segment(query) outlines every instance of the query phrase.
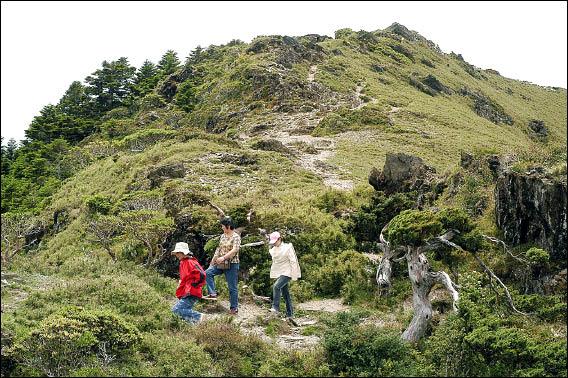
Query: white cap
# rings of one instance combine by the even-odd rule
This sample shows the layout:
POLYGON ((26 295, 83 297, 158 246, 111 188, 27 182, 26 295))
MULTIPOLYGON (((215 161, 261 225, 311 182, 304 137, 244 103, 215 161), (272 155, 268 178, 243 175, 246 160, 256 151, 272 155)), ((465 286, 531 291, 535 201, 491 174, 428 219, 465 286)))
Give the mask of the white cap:
POLYGON ((176 252, 180 252, 185 254, 186 255, 193 255, 193 254, 189 249, 188 244, 184 242, 177 242, 174 249, 171 253, 171 254, 175 254, 176 252))
POLYGON ((281 236, 279 232, 277 231, 273 231, 269 236, 269 244, 274 244, 281 236))

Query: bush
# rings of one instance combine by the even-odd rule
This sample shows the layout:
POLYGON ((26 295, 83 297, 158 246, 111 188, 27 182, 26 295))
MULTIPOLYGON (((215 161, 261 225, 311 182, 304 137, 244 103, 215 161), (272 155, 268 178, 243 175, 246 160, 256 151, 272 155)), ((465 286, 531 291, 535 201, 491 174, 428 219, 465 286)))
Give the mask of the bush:
POLYGON ((341 293, 347 302, 352 302, 360 297, 367 298, 375 294, 374 273, 374 267, 370 260, 358 252, 352 251, 345 251, 340 254, 327 260, 325 264, 318 269, 312 272, 311 276, 306 279, 313 283, 317 293, 326 296, 336 296, 341 293))
POLYGON ((567 303, 563 302, 560 296, 548 296, 537 294, 531 294, 529 295, 519 295, 514 298, 517 308, 521 311, 535 314, 541 319, 545 321, 561 321, 566 322, 567 303))
POLYGON ((318 349, 316 350, 303 351, 301 350, 275 350, 270 355, 262 364, 259 369, 258 376, 274 377, 321 377, 330 376, 331 372, 328 365, 322 350, 318 349))
POLYGON ((327 360, 333 373, 338 375, 361 376, 400 376, 417 375, 416 364, 412 357, 412 348, 402 340, 398 331, 371 326, 363 326, 358 324, 359 320, 357 315, 349 313, 340 313, 331 322, 330 329, 325 332, 323 342, 327 360))
POLYGON ((108 214, 113 205, 111 197, 98 194, 97 195, 91 196, 86 198, 85 203, 90 213, 99 213, 104 215, 108 214))
POLYGON ((140 336, 138 330, 133 326, 127 323, 120 316, 108 311, 87 311, 80 308, 68 308, 43 320, 31 333, 16 344, 11 351, 18 361, 24 365, 49 376, 62 376, 93 361, 100 363, 108 363, 127 354, 140 342, 140 336))
POLYGON ((387 234, 388 239, 394 246, 403 245, 418 246, 431 237, 440 233, 442 229, 442 225, 433 212, 427 211, 405 210, 393 219, 389 227, 387 234))
POLYGON ((528 250, 527 250, 525 254, 526 258, 532 265, 539 266, 544 266, 549 262, 550 258, 550 256, 548 252, 542 249, 535 247, 533 247, 528 250))
POLYGON ((87 309, 107 309, 119 314, 134 324, 142 331, 166 328, 171 320, 171 304, 158 294, 147 284, 137 277, 123 273, 119 275, 105 275, 95 278, 82 278, 67 280, 64 286, 57 286, 50 290, 34 292, 27 297, 15 312, 16 316, 23 325, 33 326, 38 322, 58 310, 61 306, 70 304, 79 306, 83 306, 87 309))
POLYGON ((351 200, 348 195, 341 191, 333 189, 328 189, 322 194, 318 196, 314 202, 314 205, 321 210, 330 213, 337 213, 348 208, 351 204, 351 200))
POLYGON ((266 344, 261 341, 257 336, 242 335, 236 325, 220 321, 221 322, 210 322, 202 324, 198 327, 191 329, 191 334, 196 340, 203 350, 210 354, 213 360, 220 369, 223 376, 227 375, 234 376, 256 376, 260 366, 267 359, 268 349, 266 344))
POLYGON ((348 121, 340 115, 335 113, 330 113, 323 118, 318 124, 312 133, 315 136, 325 136, 337 134, 347 130, 348 125, 348 121))
POLYGON ((213 362, 210 355, 204 351, 202 346, 198 345, 196 341, 183 330, 174 334, 162 332, 151 334, 145 334, 142 340, 140 351, 145 361, 150 362, 147 370, 143 371, 144 375, 153 376, 195 376, 216 376, 220 375, 219 368, 213 362))
POLYGON ((124 136, 130 133, 136 129, 134 122, 130 119, 114 119, 114 118, 106 121, 101 124, 100 129, 102 134, 109 138, 114 138, 124 136))
POLYGON ((169 139, 173 139, 177 134, 177 132, 173 130, 155 129, 146 129, 134 133, 129 135, 125 137, 116 144, 120 148, 125 148, 134 151, 140 151, 145 149, 161 141, 169 139))
POLYGON ((144 97, 138 100, 139 108, 141 112, 146 111, 154 110, 159 108, 163 108, 166 105, 163 99, 158 95, 153 93, 149 93, 151 94, 148 94, 144 97))
MULTIPOLYGON (((565 375, 566 357, 566 339, 554 337, 551 333, 531 330, 529 322, 524 318, 518 318, 510 314, 504 304, 495 305, 495 293, 483 285, 482 274, 475 272, 463 274, 461 281, 459 312, 451 315, 436 329, 431 337, 425 341, 422 348, 424 361, 430 365, 425 374, 438 374, 446 376, 552 376, 565 375)), ((524 308, 530 308, 526 304, 535 298, 527 296, 527 301, 520 300, 518 305, 524 308)))
POLYGON ((410 193, 397 193, 389 196, 385 196, 384 192, 374 192, 369 202, 363 206, 350 216, 349 223, 347 224, 346 231, 354 236, 359 245, 359 248, 363 250, 372 250, 376 248, 375 243, 379 240, 379 236, 382 229, 388 222, 402 211, 412 208, 415 204, 414 194, 410 193))

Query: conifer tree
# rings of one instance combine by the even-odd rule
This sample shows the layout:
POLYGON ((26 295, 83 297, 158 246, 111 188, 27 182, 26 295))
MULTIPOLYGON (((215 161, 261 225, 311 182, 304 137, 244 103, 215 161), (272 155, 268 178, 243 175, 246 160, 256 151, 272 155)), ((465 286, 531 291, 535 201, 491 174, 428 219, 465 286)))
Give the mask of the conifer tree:
POLYGON ((88 84, 87 93, 93 97, 95 104, 95 110, 99 115, 116 107, 126 105, 128 101, 133 94, 133 90, 136 68, 130 65, 126 57, 122 57, 116 61, 110 62, 104 61, 101 69, 96 70, 93 74, 85 79, 88 84))
POLYGON ((142 96, 152 91, 156 85, 159 79, 158 70, 155 64, 148 60, 145 60, 141 67, 139 69, 136 74, 136 78, 135 82, 136 88, 137 93, 142 96))
POLYGON ((180 65, 180 62, 175 51, 169 49, 162 57, 158 64, 158 68, 161 74, 165 76, 174 73, 180 65))

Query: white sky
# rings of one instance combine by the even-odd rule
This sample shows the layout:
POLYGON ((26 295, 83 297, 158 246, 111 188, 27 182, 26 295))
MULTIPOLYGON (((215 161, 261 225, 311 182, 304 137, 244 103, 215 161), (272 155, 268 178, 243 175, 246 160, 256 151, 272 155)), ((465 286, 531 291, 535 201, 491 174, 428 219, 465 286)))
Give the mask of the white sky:
POLYGON ((461 53, 467 61, 479 67, 496 69, 504 76, 543 85, 567 87, 567 2, 561 2, 419 2, 242 2, 238 3, 214 2, 15 2, 1 1, 1 135, 6 138, 24 139, 24 131, 43 106, 57 102, 73 80, 82 80, 101 66, 103 60, 114 60, 124 55, 138 68, 146 58, 156 63, 167 49, 174 49, 182 62, 196 45, 224 44, 235 38, 248 42, 257 35, 279 34, 284 35, 324 34, 333 37, 335 30, 346 27, 371 31, 385 28, 396 21, 438 44, 443 51, 461 53))

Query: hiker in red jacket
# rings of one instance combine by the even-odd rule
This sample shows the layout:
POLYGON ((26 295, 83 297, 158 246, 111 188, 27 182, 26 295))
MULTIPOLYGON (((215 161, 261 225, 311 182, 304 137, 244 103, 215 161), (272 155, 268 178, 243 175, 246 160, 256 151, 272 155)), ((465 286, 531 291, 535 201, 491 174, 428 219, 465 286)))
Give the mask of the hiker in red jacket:
POLYGON ((193 307, 198 299, 202 297, 202 287, 205 283, 206 273, 195 258, 189 248, 187 243, 182 242, 178 242, 172 252, 180 261, 179 270, 180 278, 178 287, 176 291, 176 296, 179 300, 172 308, 173 312, 183 318, 183 319, 192 323, 197 323, 203 320, 203 314, 194 310, 193 307))

